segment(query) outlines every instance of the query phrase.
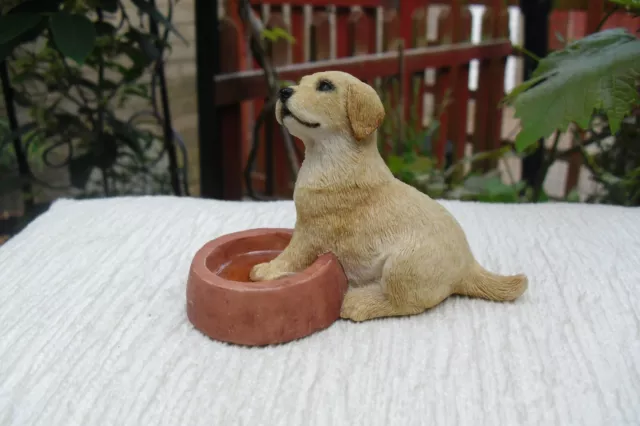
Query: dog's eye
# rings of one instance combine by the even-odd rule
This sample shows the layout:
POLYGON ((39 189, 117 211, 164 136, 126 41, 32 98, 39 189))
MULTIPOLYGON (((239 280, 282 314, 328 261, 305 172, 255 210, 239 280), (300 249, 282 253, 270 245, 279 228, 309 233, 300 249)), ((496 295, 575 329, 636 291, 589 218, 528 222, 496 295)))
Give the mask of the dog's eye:
POLYGON ((335 89, 334 85, 331 82, 327 80, 320 80, 317 86, 317 91, 326 92, 331 91, 335 89))

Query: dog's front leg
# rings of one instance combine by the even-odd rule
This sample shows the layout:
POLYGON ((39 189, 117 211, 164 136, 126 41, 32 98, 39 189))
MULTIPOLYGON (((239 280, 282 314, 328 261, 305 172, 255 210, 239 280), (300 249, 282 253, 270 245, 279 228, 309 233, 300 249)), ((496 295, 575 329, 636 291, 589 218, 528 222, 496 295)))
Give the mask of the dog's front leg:
POLYGON ((301 237, 299 232, 294 231, 292 238, 289 244, 282 253, 270 262, 262 263, 254 266, 249 274, 252 281, 260 281, 273 280, 297 273, 308 267, 317 258, 317 253, 309 243, 305 242, 304 237, 301 237))

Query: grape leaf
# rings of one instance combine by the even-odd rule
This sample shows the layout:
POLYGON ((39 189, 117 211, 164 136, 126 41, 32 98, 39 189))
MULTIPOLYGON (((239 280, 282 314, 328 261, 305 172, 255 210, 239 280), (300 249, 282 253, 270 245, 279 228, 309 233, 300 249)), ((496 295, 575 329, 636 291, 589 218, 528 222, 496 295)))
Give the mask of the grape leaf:
POLYGON ((636 8, 640 9, 640 0, 610 0, 610 1, 619 5, 620 5, 631 8, 636 8))
POLYGON ((96 30, 93 23, 84 15, 72 14, 62 11, 52 15, 50 22, 50 28, 55 42, 57 46, 64 55, 73 59, 79 64, 83 64, 86 57, 90 54, 94 47, 96 36, 96 30))
POLYGON ((620 128, 621 121, 640 103, 637 87, 637 83, 640 76, 640 40, 625 30, 616 28, 599 32, 569 44, 566 48, 552 53, 540 61, 531 79, 518 86, 505 98, 505 102, 515 107, 515 117, 520 119, 522 128, 516 139, 516 149, 521 152, 541 138, 546 138, 558 129, 564 130, 573 122, 584 128, 588 126, 594 111, 599 110, 607 115, 612 134, 620 128))
POLYGON ((18 14, 4 15, 0 16, 0 44, 4 44, 9 42, 13 39, 16 38, 28 30, 36 26, 43 18, 37 14, 30 14, 20 13, 18 14))

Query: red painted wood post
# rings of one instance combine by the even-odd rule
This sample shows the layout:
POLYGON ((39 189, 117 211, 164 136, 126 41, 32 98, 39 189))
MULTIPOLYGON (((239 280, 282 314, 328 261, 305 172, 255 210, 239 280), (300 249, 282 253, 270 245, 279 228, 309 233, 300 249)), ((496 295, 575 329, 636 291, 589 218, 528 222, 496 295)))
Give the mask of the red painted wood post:
MULTIPOLYGON (((489 80, 488 104, 487 141, 488 143, 487 150, 493 150, 501 147, 502 137, 503 110, 500 108, 500 104, 505 95, 504 83, 506 63, 507 57, 491 59, 489 65, 489 80)), ((492 0, 492 7, 490 11, 492 34, 492 39, 497 39, 508 38, 509 30, 508 11, 504 4, 504 0, 492 0)), ((489 162, 491 167, 496 167, 497 163, 495 160, 489 162)))
MULTIPOLYGON (((273 189, 267 187, 266 164, 267 166, 267 153, 265 147, 266 134, 264 125, 259 129, 258 136, 258 147, 254 170, 251 178, 253 187, 255 192, 264 194, 269 192, 273 189)), ((250 101, 252 111, 247 130, 250 136, 250 143, 253 143, 253 129, 256 120, 264 105, 264 99, 256 98, 250 101)), ((254 12, 262 19, 263 19, 261 6, 252 4, 254 12)), ((251 69, 258 69, 260 68, 256 60, 252 58, 251 63, 251 69)))
MULTIPOLYGON (((451 141, 454 145, 455 157, 460 158, 464 156, 464 149, 466 141, 467 112, 469 95, 468 88, 468 72, 468 65, 459 66, 438 70, 437 75, 437 103, 436 108, 441 108, 440 126, 434 152, 439 166, 444 166, 447 141, 451 141)), ((439 18, 439 26, 438 30, 440 44, 446 44, 459 43, 470 37, 470 31, 471 21, 468 9, 462 9, 460 0, 451 0, 449 9, 443 11, 439 18)))
MULTIPOLYGON (((270 159, 274 176, 274 195, 278 197, 291 198, 293 193, 293 183, 290 164, 288 158, 283 135, 280 125, 277 121, 273 111, 270 111, 267 126, 268 133, 267 137, 271 137, 272 143, 272 158, 270 159)), ((285 39, 281 38, 273 42, 268 42, 267 46, 273 66, 277 67, 289 64, 289 52, 290 42, 285 39)), ((272 5, 267 27, 268 29, 281 28, 289 32, 288 26, 284 19, 283 15, 282 6, 278 6, 272 5)))
MULTIPOLYGON (((452 109, 453 113, 450 121, 449 136, 454 146, 454 161, 463 159, 465 155, 465 151, 467 140, 467 131, 469 100, 470 96, 469 83, 470 62, 455 68, 454 74, 455 78, 452 109)), ((471 42, 472 19, 470 11, 466 6, 459 11, 459 18, 453 28, 453 39, 455 43, 471 42)))
MULTIPOLYGON (((220 136, 224 142, 223 154, 224 158, 224 199, 239 200, 243 195, 243 185, 242 172, 244 164, 243 151, 245 140, 243 131, 246 127, 246 116, 243 116, 243 107, 241 103, 217 107, 217 114, 220 125, 220 136)), ((220 45, 225 54, 220 56, 220 73, 228 73, 242 70, 244 63, 242 38, 237 19, 231 10, 237 9, 234 0, 227 2, 227 10, 231 12, 220 20, 219 25, 220 45)))
MULTIPOLYGON (((404 49, 409 49, 415 46, 413 30, 414 26, 414 13, 419 7, 420 0, 403 0, 399 2, 399 26, 400 36, 404 43, 404 49)), ((413 76, 409 71, 400 76, 402 80, 401 89, 402 87, 402 99, 404 103, 403 108, 404 116, 400 118, 406 122, 409 120, 412 101, 413 76)))
POLYGON ((568 24, 573 17, 573 15, 570 11, 564 10, 555 10, 550 14, 549 21, 549 36, 548 34, 549 43, 548 50, 553 51, 558 50, 563 48, 565 43, 571 38, 570 29, 568 24), (560 36, 564 41, 560 40, 560 36))
MULTIPOLYGON (((452 70, 448 68, 440 68, 435 70, 434 97, 434 117, 438 122, 438 131, 433 134, 437 136, 432 141, 432 155, 436 158, 438 166, 443 167, 445 162, 446 142, 448 138, 449 120, 449 104, 451 100, 453 85, 452 70)), ((450 9, 443 9, 438 16, 437 23, 437 39, 434 45, 446 45, 452 43, 452 22, 450 9)))
POLYGON ((312 22, 310 30, 310 50, 309 61, 316 61, 330 59, 331 48, 330 45, 330 35, 331 30, 330 26, 329 15, 325 8, 321 7, 322 8, 314 8, 312 22))
POLYGON ((292 47, 292 57, 293 63, 302 63, 305 59, 305 53, 304 49, 305 43, 305 26, 304 9, 302 6, 292 5, 290 14, 291 28, 291 34, 296 40, 292 47))
MULTIPOLYGON (((474 120, 472 142, 473 140, 473 153, 486 152, 489 148, 487 125, 489 112, 488 108, 489 104, 489 95, 490 61, 486 59, 479 59, 478 83, 475 95, 474 110, 474 120)), ((491 20, 491 16, 486 9, 482 17, 481 32, 481 40, 484 41, 491 39, 492 35, 491 20)), ((484 172, 488 171, 490 167, 490 162, 483 161, 475 164, 474 169, 484 172)))
MULTIPOLYGON (((605 5, 605 0, 589 0, 587 12, 586 31, 588 35, 596 32, 604 15, 605 5)), ((568 169, 565 184, 565 194, 567 194, 575 188, 576 188, 578 184, 580 171, 582 164, 582 157, 577 154, 574 154, 568 160, 568 169)))
POLYGON ((351 7, 339 6, 335 9, 336 27, 336 57, 339 58, 347 57, 351 55, 349 47, 349 24, 351 13, 351 7))
POLYGON ((349 22, 347 38, 349 43, 348 50, 352 56, 356 56, 375 52, 376 42, 376 32, 375 9, 371 8, 363 8, 352 13, 349 18, 349 22))
MULTIPOLYGON (((425 94, 427 90, 425 79, 425 70, 421 70, 410 75, 410 79, 406 82, 409 86, 409 103, 406 109, 409 125, 416 125, 416 136, 424 127, 423 123, 424 113, 424 104, 425 94)), ((428 6, 425 4, 420 4, 413 14, 411 23, 412 27, 411 38, 411 47, 428 47, 428 36, 427 32, 428 18, 428 6)), ((422 143, 418 143, 414 148, 416 152, 421 152, 422 143)))
POLYGON ((588 0, 587 19, 587 26, 586 30, 588 35, 596 32, 601 21, 604 15, 605 9, 605 0, 588 0))
MULTIPOLYGON (((424 119, 425 114, 424 109, 424 104, 425 96, 429 108, 428 127, 434 126, 434 121, 439 119, 438 110, 441 101, 440 99, 439 86, 437 76, 439 70, 432 68, 427 69, 428 82, 422 80, 418 94, 419 99, 423 99, 423 102, 418 106, 419 110, 418 115, 424 119)), ((435 46, 439 45, 442 37, 440 26, 440 17, 439 10, 435 7, 429 7, 428 4, 425 8, 425 17, 427 24, 425 36, 422 42, 426 46, 435 46), (436 30, 436 40, 430 41, 427 37, 431 30, 436 30), (431 18, 432 15, 436 15, 435 23, 431 18)), ((435 142, 432 142, 432 151, 433 151, 435 142)))
MULTIPOLYGON (((394 86, 398 86, 399 78, 391 77, 386 77, 381 79, 380 94, 382 100, 387 110, 387 114, 384 127, 390 130, 390 132, 381 136, 385 139, 381 151, 384 158, 393 153, 399 153, 402 147, 400 143, 403 136, 399 133, 401 127, 397 120, 401 118, 396 114, 398 105, 399 95, 396 91, 394 86)), ((383 10, 382 43, 382 52, 388 52, 390 51, 397 52, 401 42, 400 22, 399 11, 395 8, 385 8, 383 10)))

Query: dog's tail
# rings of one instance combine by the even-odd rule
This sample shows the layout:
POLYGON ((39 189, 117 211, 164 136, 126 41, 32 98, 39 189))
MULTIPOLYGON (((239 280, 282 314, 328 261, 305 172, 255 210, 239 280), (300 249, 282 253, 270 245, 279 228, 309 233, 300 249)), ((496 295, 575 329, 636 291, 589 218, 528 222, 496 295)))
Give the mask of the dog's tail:
POLYGON ((528 286, 528 280, 526 276, 521 274, 517 275, 507 276, 498 275, 488 271, 478 264, 475 264, 471 270, 469 276, 462 281, 456 290, 457 294, 497 301, 511 301, 516 299, 522 295, 526 290, 528 286))

